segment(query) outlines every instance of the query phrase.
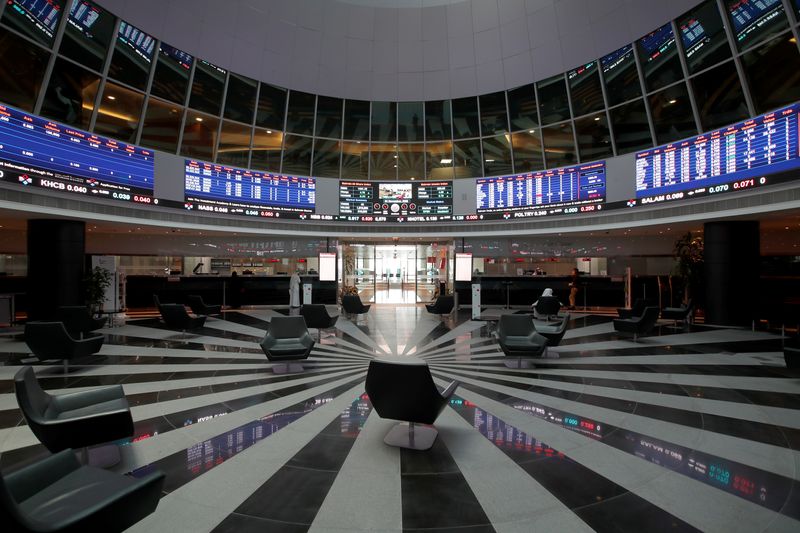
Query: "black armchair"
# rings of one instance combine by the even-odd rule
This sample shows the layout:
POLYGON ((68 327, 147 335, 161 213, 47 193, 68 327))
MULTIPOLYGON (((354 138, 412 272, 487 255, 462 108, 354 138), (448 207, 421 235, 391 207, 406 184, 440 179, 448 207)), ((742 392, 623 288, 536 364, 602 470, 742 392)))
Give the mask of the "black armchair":
POLYGON ((617 310, 619 318, 623 319, 627 319, 641 316, 644 312, 644 309, 649 306, 649 301, 642 299, 636 299, 630 309, 626 308, 618 308, 617 310))
POLYGON ((535 328, 538 333, 547 339, 547 346, 558 346, 563 338, 568 328, 570 317, 569 313, 566 313, 561 323, 554 325, 546 325, 536 326, 535 328))
POLYGON ((371 306, 363 304, 358 295, 342 295, 342 307, 345 312, 351 315, 356 313, 356 315, 368 313, 371 306))
POLYGON ((39 532, 82 533, 87 531, 120 532, 127 529, 154 511, 158 504, 164 482, 164 472, 153 472, 141 478, 125 476, 89 466, 81 466, 72 451, 65 450, 9 474, 0 475, 0 519, 5 531, 20 532, 39 532))
POLYGON ((552 321, 553 317, 557 317, 562 304, 556 296, 542 296, 535 302, 534 311, 537 318, 543 317, 552 321))
POLYGON ((502 350, 507 357, 515 357, 519 360, 517 367, 522 367, 522 359, 546 356, 546 352, 548 344, 548 339, 542 335, 536 332, 532 317, 528 315, 506 314, 501 316, 495 335, 502 350))
POLYGON ((366 391, 375 410, 383 418, 399 420, 409 423, 396 425, 384 438, 385 443, 394 446, 419 450, 427 450, 432 446, 438 434, 436 428, 430 427, 447 404, 459 383, 454 381, 441 393, 435 385, 427 363, 419 359, 411 357, 391 358, 385 357, 370 361, 366 381, 366 391), (425 424, 429 426, 416 427, 416 424, 425 424))
POLYGON ((184 331, 203 327, 207 317, 203 315, 193 317, 188 314, 184 305, 182 304, 168 303, 170 304, 162 304, 158 305, 158 309, 165 324, 171 328, 177 329, 184 331))
POLYGON ((661 318, 669 320, 674 320, 677 327, 678 322, 686 323, 694 309, 693 301, 690 299, 680 307, 665 307, 661 312, 661 318))
POLYGON ((316 328, 318 331, 318 342, 321 338, 322 330, 333 327, 336 323, 338 319, 338 315, 330 316, 324 304, 304 304, 300 310, 300 315, 303 317, 308 328, 316 328))
POLYGON ((784 359, 787 368, 794 369, 800 368, 800 336, 796 336, 787 340, 784 345, 784 359))
POLYGON ((96 318, 92 317, 87 307, 83 306, 59 306, 57 313, 57 319, 62 322, 70 335, 77 338, 82 338, 92 332, 105 326, 106 322, 106 318, 96 318))
MULTIPOLYGON (((308 331, 304 318, 300 316, 290 316, 286 317, 273 317, 264 337, 259 344, 269 360, 278 362, 285 361, 296 361, 308 358, 315 343, 308 331)), ((291 366, 274 366, 272 370, 276 373, 283 373, 296 370, 291 366)), ((297 370, 302 370, 301 364, 297 370)))
POLYGON ((43 322, 33 321, 26 324, 24 334, 25 341, 31 350, 40 360, 51 359, 62 359, 66 372, 69 360, 97 353, 102 347, 104 340, 104 335, 97 335, 82 339, 75 339, 68 332, 62 322, 43 322))
POLYGON ((187 298, 188 304, 193 313, 198 316, 205 315, 203 316, 218 315, 222 313, 222 305, 209 305, 205 304, 202 297, 198 295, 188 295, 187 298))
POLYGON ((454 306, 454 295, 440 295, 433 304, 426 304, 426 308, 429 313, 441 315, 446 315, 452 313, 454 306))
MULTIPOLYGON (((121 385, 112 386, 56 395, 50 395, 41 388, 31 366, 25 366, 18 371, 14 378, 15 392, 19 406, 28 425, 33 433, 49 451, 54 452, 72 448, 83 448, 94 445, 131 437, 135 431, 128 403, 121 385)), ((110 460, 112 464, 120 459, 115 446, 110 457, 106 454, 102 461, 110 460)))
POLYGON ((624 319, 615 319, 613 323, 616 331, 621 332, 632 333, 634 337, 634 342, 636 342, 638 336, 647 334, 654 328, 659 316, 659 308, 655 306, 645 308, 641 316, 624 319))

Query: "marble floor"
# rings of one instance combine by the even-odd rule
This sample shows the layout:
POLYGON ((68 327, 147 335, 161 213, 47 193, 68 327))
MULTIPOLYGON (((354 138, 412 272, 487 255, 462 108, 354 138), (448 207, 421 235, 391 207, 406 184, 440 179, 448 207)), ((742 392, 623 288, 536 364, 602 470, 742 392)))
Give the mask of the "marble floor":
POLYGON ((637 342, 614 332, 610 316, 574 315, 564 341, 531 369, 508 368, 491 334, 492 321, 471 321, 466 313, 443 321, 420 306, 377 305, 356 320, 341 316, 334 330, 324 333, 302 373, 275 374, 257 344, 269 319, 287 311, 254 308, 230 312, 189 334, 169 330, 156 319, 142 319, 102 331, 107 337, 100 355, 74 362, 65 376, 58 362, 32 359, 20 337, 0 338, 0 466, 7 471, 47 454, 24 423, 15 403, 12 377, 22 364, 34 364, 42 385, 53 393, 121 382, 132 405, 135 438, 121 443, 122 462, 113 469, 140 475, 158 468, 166 473, 165 492, 156 512, 129 530, 138 532, 371 531, 735 531, 800 531, 800 374, 784 368, 780 336, 762 332, 695 326, 680 331, 663 326, 637 342), (426 359, 440 387, 455 379, 462 383, 436 423, 440 435, 430 451, 418 452, 388 447, 382 439, 395 422, 377 417, 363 388, 369 360, 389 355, 408 355, 426 359))

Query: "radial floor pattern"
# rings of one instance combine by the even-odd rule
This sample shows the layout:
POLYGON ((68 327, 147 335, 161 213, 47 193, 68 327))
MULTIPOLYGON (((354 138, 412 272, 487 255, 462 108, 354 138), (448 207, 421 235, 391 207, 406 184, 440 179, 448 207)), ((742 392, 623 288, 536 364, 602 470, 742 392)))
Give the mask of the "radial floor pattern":
POLYGON ((203 329, 186 334, 168 329, 156 319, 131 320, 125 326, 105 329, 106 341, 99 355, 73 362, 65 375, 58 361, 40 361, 31 356, 21 337, 0 338, 0 465, 6 472, 48 454, 24 423, 14 397, 12 377, 22 364, 33 364, 44 387, 54 393, 120 382, 132 407, 136 436, 121 445, 122 461, 113 470, 137 476, 157 468, 166 472, 166 489, 156 512, 129 530, 138 532, 363 531, 749 531, 800 531, 800 415, 800 374, 785 369, 779 336, 761 332, 694 326, 682 331, 663 326, 637 342, 614 332, 610 317, 574 315, 564 340, 532 369, 509 368, 491 333, 492 321, 471 321, 465 313, 442 321, 419 307, 374 306, 369 314, 354 318, 340 317, 335 330, 324 331, 303 371, 277 375, 257 344, 268 322, 282 310, 248 309, 209 319, 203 329), (369 360, 387 355, 414 356, 427 360, 439 387, 457 379, 461 384, 436 424, 440 436, 427 453, 385 446, 382 438, 396 422, 382 419, 374 412, 363 387, 369 360))

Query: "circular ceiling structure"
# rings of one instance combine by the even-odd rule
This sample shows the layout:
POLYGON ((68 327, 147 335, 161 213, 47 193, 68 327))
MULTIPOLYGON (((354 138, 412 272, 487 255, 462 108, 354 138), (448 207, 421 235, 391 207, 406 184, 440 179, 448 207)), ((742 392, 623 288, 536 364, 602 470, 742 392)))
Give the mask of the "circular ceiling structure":
POLYGON ((123 19, 167 43, 231 71, 283 87, 329 96, 378 101, 408 101, 450 99, 509 89, 564 72, 613 51, 655 29, 697 4, 697 0, 452 0, 217 0, 200 3, 187 0, 98 0, 101 5, 123 19))

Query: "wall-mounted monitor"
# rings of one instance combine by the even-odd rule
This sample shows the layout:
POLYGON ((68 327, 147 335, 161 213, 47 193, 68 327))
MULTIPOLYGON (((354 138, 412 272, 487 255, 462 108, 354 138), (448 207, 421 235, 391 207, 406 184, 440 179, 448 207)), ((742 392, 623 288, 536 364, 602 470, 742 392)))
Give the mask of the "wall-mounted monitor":
POLYGON ((154 153, 149 150, 79 130, 6 106, 0 106, 0 180, 26 186, 36 187, 99 198, 106 198, 145 204, 158 203, 153 197, 154 169, 154 153))
POLYGON ((3 21, 37 40, 48 43, 53 39, 63 6, 63 0, 7 0, 3 21))
POLYGON ((287 217, 304 219, 315 210, 315 199, 316 183, 314 178, 274 174, 185 159, 185 183, 184 192, 186 209, 209 212, 271 218, 287 217))
POLYGON ((319 281, 336 281, 336 253, 321 252, 319 255, 319 281))
POLYGON ((423 221, 450 220, 453 212, 453 183, 448 181, 436 182, 367 182, 339 181, 339 213, 345 220, 360 221, 423 221))
POLYGON ((471 281, 473 269, 472 268, 472 253, 455 253, 455 281, 471 281))
POLYGON ((636 153, 636 199, 628 202, 629 206, 650 204, 747 189, 774 183, 796 179, 796 169, 800 168, 800 148, 798 144, 800 104, 794 104, 764 115, 698 136, 636 153))
POLYGON ((562 215, 596 211, 601 209, 606 196, 606 170, 605 161, 516 175, 477 179, 477 212, 480 219, 503 218, 519 218, 548 215, 562 215))
POLYGON ((143 32, 137 28, 124 21, 121 21, 118 33, 118 41, 128 46, 140 57, 149 63, 153 57, 155 43, 155 39, 151 36, 143 32))
POLYGON ((783 9, 783 4, 781 0, 739 0, 728 4, 728 10, 734 27, 734 31, 736 38, 739 43, 746 41, 751 34, 757 35, 761 28, 772 23, 774 19, 781 17, 783 9))

